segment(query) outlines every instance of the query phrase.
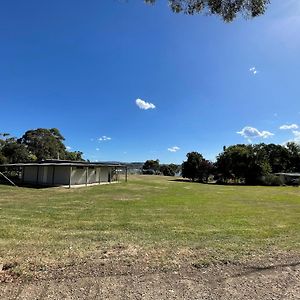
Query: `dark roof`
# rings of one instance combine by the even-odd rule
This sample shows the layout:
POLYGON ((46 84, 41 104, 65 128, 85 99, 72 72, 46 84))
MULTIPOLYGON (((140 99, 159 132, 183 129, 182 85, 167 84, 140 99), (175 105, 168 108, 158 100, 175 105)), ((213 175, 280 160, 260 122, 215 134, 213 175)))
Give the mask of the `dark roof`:
POLYGON ((123 167, 124 165, 118 163, 104 162, 94 162, 78 161, 58 160, 44 160, 44 161, 24 163, 6 164, 0 165, 0 167, 13 167, 34 166, 75 166, 92 167, 99 166, 116 167, 123 167))
POLYGON ((275 173, 275 175, 280 175, 289 176, 296 177, 300 177, 300 173, 275 173))

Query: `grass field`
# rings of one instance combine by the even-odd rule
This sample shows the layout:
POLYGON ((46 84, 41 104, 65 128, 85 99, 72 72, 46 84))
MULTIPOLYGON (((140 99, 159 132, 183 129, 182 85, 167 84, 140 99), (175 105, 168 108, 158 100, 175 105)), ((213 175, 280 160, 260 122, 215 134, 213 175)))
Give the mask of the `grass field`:
POLYGON ((0 264, 16 261, 22 272, 29 272, 30 266, 37 266, 61 264, 79 260, 99 257, 105 253, 111 253, 115 249, 121 249, 125 255, 147 258, 149 262, 175 261, 180 258, 201 263, 224 260, 240 260, 252 256, 270 253, 291 252, 300 253, 300 189, 293 187, 269 187, 223 186, 175 181, 174 178, 155 176, 133 176, 125 183, 74 189, 54 188, 41 189, 19 188, 0 185, 0 264))

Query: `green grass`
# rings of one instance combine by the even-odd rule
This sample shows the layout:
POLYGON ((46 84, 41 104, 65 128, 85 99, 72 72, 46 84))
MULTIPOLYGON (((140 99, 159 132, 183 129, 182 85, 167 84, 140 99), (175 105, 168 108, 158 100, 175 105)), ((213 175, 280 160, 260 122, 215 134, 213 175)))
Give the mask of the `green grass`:
POLYGON ((130 178, 128 183, 88 187, 75 189, 53 188, 41 189, 17 188, 0 185, 0 263, 14 260, 24 265, 54 264, 89 257, 96 257, 103 250, 113 249, 118 245, 128 249, 138 249, 138 253, 155 253, 155 258, 166 257, 175 259, 174 255, 205 261, 229 259, 238 260, 248 256, 290 251, 299 252, 300 248, 300 189, 293 187, 271 187, 223 186, 174 181, 170 177, 148 176, 136 176, 130 178))

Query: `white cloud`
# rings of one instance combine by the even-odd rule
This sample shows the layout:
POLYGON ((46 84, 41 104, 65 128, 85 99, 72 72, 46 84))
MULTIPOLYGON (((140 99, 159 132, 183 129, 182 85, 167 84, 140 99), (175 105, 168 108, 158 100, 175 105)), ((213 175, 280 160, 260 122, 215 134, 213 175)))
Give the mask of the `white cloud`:
POLYGON ((285 124, 281 126, 280 125, 279 129, 284 130, 298 129, 300 127, 296 124, 292 124, 288 125, 289 124, 285 124))
POLYGON ((100 149, 101 148, 96 148, 96 151, 99 151, 100 149))
POLYGON ((283 145, 285 145, 289 142, 294 142, 298 144, 300 144, 300 131, 296 130, 293 130, 292 132, 294 136, 293 138, 288 140, 283 143, 283 145))
POLYGON ((156 107, 153 103, 145 102, 144 100, 140 99, 136 99, 136 105, 141 109, 146 110, 151 109, 155 109, 156 107))
POLYGON ((268 131, 260 131, 254 127, 246 126, 240 131, 236 133, 239 134, 245 138, 246 138, 250 143, 252 138, 263 138, 265 139, 270 137, 274 135, 274 134, 268 131))
POLYGON ((292 131, 295 136, 300 137, 300 131, 299 131, 294 130, 292 131))
POLYGON ((300 145, 300 131, 293 130, 294 138, 294 142, 299 143, 300 145))
POLYGON ((70 146, 66 146, 66 148, 68 151, 72 149, 70 146))
POLYGON ((250 72, 255 75, 258 73, 258 69, 257 71, 256 67, 252 67, 249 69, 249 73, 250 72))
POLYGON ((111 140, 111 137, 109 137, 104 135, 100 137, 99 136, 98 141, 107 141, 111 140))
POLYGON ((167 150, 171 152, 176 152, 180 150, 181 149, 177 146, 174 146, 167 149, 167 150))

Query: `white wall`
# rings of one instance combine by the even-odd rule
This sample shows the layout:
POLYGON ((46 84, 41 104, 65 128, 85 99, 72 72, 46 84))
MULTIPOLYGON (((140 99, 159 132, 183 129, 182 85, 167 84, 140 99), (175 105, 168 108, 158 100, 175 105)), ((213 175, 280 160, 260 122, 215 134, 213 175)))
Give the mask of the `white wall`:
POLYGON ((86 182, 86 176, 85 167, 73 167, 72 170, 72 179, 71 183, 72 185, 81 184, 85 184, 86 182))
MULTIPOLYGON (((37 184, 37 174, 38 176, 38 184, 43 185, 69 185, 70 166, 61 166, 57 165, 55 166, 54 177, 53 176, 53 166, 26 166, 23 168, 24 176, 24 183, 37 184)), ((109 181, 109 173, 111 173, 113 169, 112 167, 98 166, 93 168, 89 168, 88 173, 88 183, 99 183, 99 178, 101 183, 105 183, 109 181)), ((72 178, 71 185, 86 184, 86 167, 72 167, 72 178)))
POLYGON ((94 183, 98 182, 97 177, 96 168, 88 168, 88 183, 94 183))
MULTIPOLYGON (((72 185, 81 184, 86 184, 86 167, 73 167, 72 170, 72 179, 71 183, 72 185)), ((99 172, 98 168, 90 168, 89 166, 88 170, 88 174, 87 183, 95 183, 99 182, 99 172)))

